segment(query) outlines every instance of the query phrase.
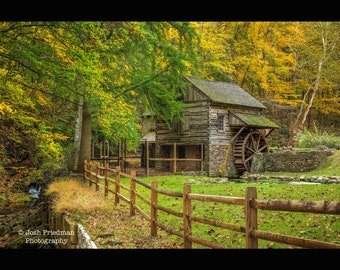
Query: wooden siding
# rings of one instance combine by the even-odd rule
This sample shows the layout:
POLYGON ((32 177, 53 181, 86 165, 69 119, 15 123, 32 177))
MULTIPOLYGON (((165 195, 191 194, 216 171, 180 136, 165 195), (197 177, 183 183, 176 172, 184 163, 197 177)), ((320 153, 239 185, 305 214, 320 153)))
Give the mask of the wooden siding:
POLYGON ((184 102, 193 103, 200 101, 209 101, 209 98, 203 94, 199 92, 197 88, 193 86, 189 86, 186 91, 184 95, 184 102))
MULTIPOLYGON (((230 125, 231 117, 230 111, 238 113, 244 113, 262 115, 263 107, 253 107, 242 105, 213 102, 211 99, 193 85, 188 86, 183 97, 183 101, 189 105, 182 113, 183 123, 175 119, 170 128, 166 123, 156 118, 156 157, 165 157, 171 155, 171 144, 178 144, 185 145, 185 153, 190 156, 199 154, 194 150, 196 145, 203 145, 204 169, 208 175, 235 174, 236 170, 234 163, 232 144, 232 140, 240 129, 241 127, 234 127, 230 125), (218 125, 218 116, 224 116, 223 122, 224 126, 223 130, 219 130, 218 125)), ((177 164, 179 170, 183 169, 196 169, 196 162, 188 162, 182 161, 177 164)), ((168 162, 157 162, 156 168, 167 169, 173 165, 168 162)))
POLYGON ((193 144, 199 144, 208 142, 209 132, 209 124, 208 119, 209 109, 209 103, 205 101, 195 103, 191 106, 185 109, 183 113, 184 123, 182 123, 181 128, 178 132, 174 132, 171 128, 169 129, 165 122, 161 121, 157 121, 156 125, 157 135, 156 139, 158 144, 174 143, 193 144))
POLYGON ((260 110, 249 110, 251 109, 246 110, 241 107, 234 107, 219 105, 212 105, 209 111, 209 144, 215 144, 230 145, 230 142, 240 128, 234 128, 230 127, 229 123, 230 119, 229 110, 237 112, 249 113, 256 114, 260 114, 260 110), (224 131, 218 130, 218 116, 223 114, 224 118, 224 131))

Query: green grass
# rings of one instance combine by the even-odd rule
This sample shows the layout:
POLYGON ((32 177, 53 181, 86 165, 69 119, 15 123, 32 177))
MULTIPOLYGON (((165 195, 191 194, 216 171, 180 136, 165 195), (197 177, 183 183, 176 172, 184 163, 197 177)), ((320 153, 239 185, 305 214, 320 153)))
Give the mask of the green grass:
MULTIPOLYGON (((129 217, 129 206, 122 199, 118 205, 114 205, 114 196, 111 192, 105 199, 109 204, 109 209, 92 212, 94 195, 76 195, 78 199, 74 200, 74 191, 68 187, 58 187, 59 191, 63 192, 68 191, 72 193, 67 196, 72 199, 68 201, 71 209, 82 210, 81 220, 77 221, 86 225, 86 229, 101 248, 172 248, 183 247, 183 239, 177 236, 168 234, 159 228, 157 239, 150 238, 150 223, 140 216, 137 211, 137 216, 129 217), (103 233, 111 234, 115 232, 115 237, 104 241, 100 238, 103 233), (88 211, 85 201, 80 198, 81 196, 88 197, 88 211), (80 202, 81 207, 75 207, 76 201, 80 202)), ((306 201, 340 201, 340 184, 296 185, 271 180, 270 176, 284 175, 297 177, 303 174, 280 172, 278 173, 265 173, 266 177, 261 177, 256 181, 237 181, 233 179, 223 182, 217 177, 178 175, 170 175, 146 177, 137 177, 140 181, 149 184, 157 180, 158 188, 171 191, 183 192, 184 186, 190 183, 192 193, 201 194, 216 195, 245 198, 247 187, 255 187, 257 191, 257 199, 264 199, 301 200, 306 201)), ((340 224, 339 215, 329 215, 306 213, 262 210, 258 209, 258 229, 264 231, 309 239, 313 239, 330 243, 340 244, 340 224)), ((216 203, 192 201, 193 216, 221 221, 237 226, 245 227, 245 210, 243 206, 239 206, 216 203)), ((192 222, 192 235, 228 248, 242 249, 246 247, 244 234, 242 233, 216 227, 192 222)), ((316 175, 329 176, 340 176, 338 161, 340 157, 340 153, 338 149, 334 155, 327 158, 323 166, 312 172, 302 173, 306 176, 316 175)), ((157 221, 177 231, 183 232, 183 219, 158 210, 157 221)), ((183 212, 183 201, 181 197, 170 197, 158 193, 158 204, 181 213, 183 212)), ((270 248, 283 249, 300 248, 259 239, 259 248, 270 248)), ((137 192, 150 201, 151 191, 143 186, 136 184, 137 192)), ((121 177, 121 182, 128 190, 121 188, 121 193, 129 199, 129 191, 130 178, 121 177)), ((150 206, 137 197, 135 204, 150 216, 150 206)), ((97 194, 104 199, 104 191, 102 186, 97 194)), ((193 248, 207 248, 197 244, 193 244, 193 248)), ((109 182, 109 188, 114 190, 114 184, 109 182)), ((87 188, 89 183, 83 183, 87 188)), ((89 188, 94 190, 95 186, 89 188)))
MULTIPOLYGON (((207 183, 208 178, 183 176, 171 175, 173 176, 163 176, 139 178, 143 182, 150 183, 155 180, 158 182, 158 188, 176 191, 183 191, 183 187, 188 181, 188 179, 195 180, 195 184, 191 184, 191 193, 217 195, 245 198, 246 187, 251 186, 256 187, 258 199, 274 199, 297 200, 311 201, 318 200, 332 200, 339 201, 340 185, 333 184, 317 185, 300 185, 278 184, 254 183, 236 183, 230 182, 217 184, 215 183, 207 183)), ((258 229, 277 233, 334 243, 340 243, 339 239, 340 223, 339 216, 278 211, 269 211, 259 210, 258 215, 259 225, 258 229)), ((245 226, 244 207, 218 203, 200 202, 193 202, 193 215, 199 217, 222 221, 231 224, 239 226, 245 226)), ((200 224, 193 224, 192 231, 194 235, 230 248, 245 248, 245 236, 241 233, 200 224)), ((170 208, 179 212, 183 211, 183 203, 181 198, 176 198, 163 195, 159 195, 158 202, 162 206, 170 208)), ((178 230, 182 230, 182 219, 181 219, 158 210, 158 217, 160 221, 178 230)), ((259 240, 259 248, 291 248, 286 245, 275 243, 263 240, 259 240)), ((150 191, 137 184, 137 191, 150 200, 150 191)), ((137 204, 148 213, 150 212, 148 205, 137 199, 137 204)), ((122 183, 128 184, 129 179, 122 179, 122 183)))
MULTIPOLYGON (((239 183, 230 181, 217 183, 213 181, 219 179, 215 177, 172 175, 165 176, 137 177, 142 181, 149 184, 153 181, 157 181, 158 187, 162 189, 182 192, 184 185, 191 182, 191 193, 240 197, 245 198, 246 187, 257 187, 257 199, 274 199, 316 201, 340 201, 340 184, 306 185, 276 184, 264 181, 258 182, 239 183)), ((282 234, 327 242, 340 244, 340 222, 339 215, 331 215, 278 211, 258 210, 258 229, 282 234)), ((194 216, 217 220, 239 226, 245 226, 244 207, 217 203, 199 202, 193 201, 192 207, 194 216)), ((222 245, 229 248, 245 248, 245 236, 241 233, 206 225, 192 223, 192 230, 193 235, 222 245)), ((340 151, 336 151, 334 155, 329 157, 321 168, 312 172, 303 175, 318 175, 329 176, 340 175, 338 160, 340 160, 340 151)), ((179 212, 183 212, 183 203, 181 198, 159 195, 158 202, 162 206, 170 208, 179 212)), ((182 231, 182 219, 158 210, 158 217, 159 221, 177 230, 182 231)), ((259 248, 297 248, 286 245, 259 239, 259 248)), ((137 183, 137 191, 150 200, 150 191, 137 183)), ((137 204, 149 214, 150 207, 137 198, 137 204)), ((296 176, 301 174, 284 173, 280 172, 265 175, 292 175, 296 176)), ((122 178, 121 183, 129 187, 129 178, 122 178)), ((204 248, 204 247, 193 244, 195 248, 204 248)), ((178 238, 179 242, 183 240, 178 238)))

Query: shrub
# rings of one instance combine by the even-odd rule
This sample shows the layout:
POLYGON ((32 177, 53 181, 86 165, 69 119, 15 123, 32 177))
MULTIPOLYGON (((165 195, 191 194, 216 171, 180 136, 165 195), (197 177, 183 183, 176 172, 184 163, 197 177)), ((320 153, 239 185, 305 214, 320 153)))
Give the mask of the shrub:
POLYGON ((327 131, 328 130, 321 131, 317 124, 315 124, 314 127, 313 131, 306 129, 303 130, 298 139, 299 148, 300 147, 306 147, 311 148, 322 145, 331 148, 339 149, 340 145, 340 137, 335 134, 335 133, 327 131))

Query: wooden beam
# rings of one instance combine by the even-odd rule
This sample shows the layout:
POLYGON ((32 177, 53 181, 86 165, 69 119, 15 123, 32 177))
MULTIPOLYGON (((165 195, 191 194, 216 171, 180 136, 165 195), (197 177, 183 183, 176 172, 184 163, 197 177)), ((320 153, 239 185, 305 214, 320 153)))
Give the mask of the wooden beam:
POLYGON ((245 126, 243 126, 235 135, 231 140, 230 143, 231 145, 233 142, 238 136, 245 128, 245 126))

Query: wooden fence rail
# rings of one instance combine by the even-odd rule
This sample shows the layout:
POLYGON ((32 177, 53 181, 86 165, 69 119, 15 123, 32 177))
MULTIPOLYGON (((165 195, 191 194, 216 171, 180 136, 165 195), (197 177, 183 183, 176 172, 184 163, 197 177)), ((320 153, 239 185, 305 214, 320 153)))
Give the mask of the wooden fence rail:
POLYGON ((108 163, 103 166, 94 164, 85 160, 84 165, 84 180, 88 182, 90 186, 95 185, 97 192, 102 188, 106 196, 110 193, 114 195, 114 201, 117 205, 121 200, 128 204, 130 208, 130 215, 133 216, 137 212, 151 223, 151 235, 156 237, 158 228, 184 239, 184 248, 192 248, 193 243, 212 248, 227 248, 216 243, 192 235, 192 223, 195 222, 229 230, 245 234, 245 248, 249 248, 258 249, 258 239, 266 240, 305 248, 315 248, 340 249, 340 244, 324 242, 313 239, 309 239, 258 230, 258 209, 271 211, 305 212, 323 214, 340 215, 340 201, 307 201, 291 200, 269 199, 265 200, 257 199, 257 192, 255 187, 247 187, 246 191, 245 198, 199 194, 192 194, 190 185, 184 185, 183 192, 175 192, 158 188, 157 181, 153 181, 150 185, 136 178, 135 170, 128 174, 121 172, 119 165, 115 169, 109 168, 108 163), (210 202, 216 202, 227 205, 242 206, 245 208, 245 226, 239 226, 219 221, 194 216, 192 204, 193 201, 210 202), (181 212, 162 206, 158 202, 158 195, 160 194, 171 197, 182 198, 183 202, 183 211, 181 212), (158 211, 162 211, 168 214, 182 219, 182 231, 166 225, 158 221, 158 211), (141 207, 136 204, 136 198, 140 199, 150 207, 150 214, 147 214, 141 207), (143 196, 137 189, 137 184, 142 187, 150 190, 151 194, 149 199, 143 196), (121 176, 126 177, 130 179, 130 186, 123 185, 120 180, 121 176), (125 197, 120 190, 123 190, 130 195, 125 197), (114 190, 109 188, 109 182, 115 186, 114 190))

